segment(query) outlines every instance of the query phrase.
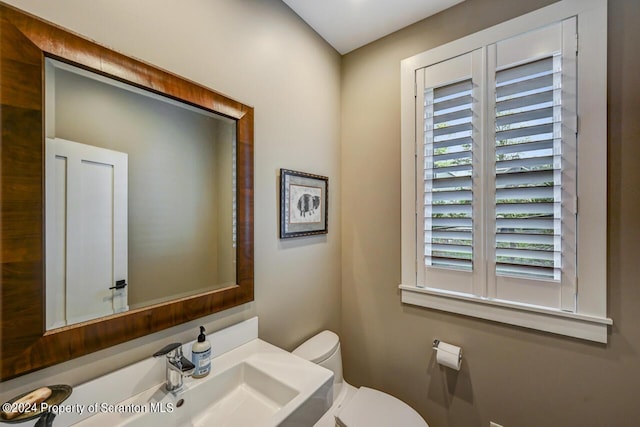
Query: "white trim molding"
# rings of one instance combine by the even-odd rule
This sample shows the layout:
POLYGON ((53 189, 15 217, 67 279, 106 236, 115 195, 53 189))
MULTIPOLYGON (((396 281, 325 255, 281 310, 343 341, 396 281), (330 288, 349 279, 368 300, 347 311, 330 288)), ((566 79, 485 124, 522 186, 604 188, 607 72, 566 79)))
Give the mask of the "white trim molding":
POLYGON ((613 324, 612 319, 577 314, 496 300, 478 300, 465 296, 433 289, 419 288, 412 286, 399 285, 401 292, 401 299, 403 303, 425 307, 518 326, 607 344, 608 326, 613 324))

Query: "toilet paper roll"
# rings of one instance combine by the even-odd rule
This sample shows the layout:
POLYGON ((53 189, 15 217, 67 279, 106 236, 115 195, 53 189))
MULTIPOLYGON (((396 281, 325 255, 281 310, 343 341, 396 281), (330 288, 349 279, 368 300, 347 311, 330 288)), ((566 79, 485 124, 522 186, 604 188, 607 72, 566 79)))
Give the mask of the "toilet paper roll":
POLYGON ((461 364, 461 348, 444 342, 439 342, 437 349, 437 363, 455 370, 459 371, 461 364))

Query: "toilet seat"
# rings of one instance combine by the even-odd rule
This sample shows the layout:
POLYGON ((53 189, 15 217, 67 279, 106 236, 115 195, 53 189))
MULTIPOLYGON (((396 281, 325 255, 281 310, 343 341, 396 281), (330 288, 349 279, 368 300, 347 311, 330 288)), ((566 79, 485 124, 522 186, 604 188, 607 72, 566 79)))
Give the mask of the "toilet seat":
POLYGON ((392 426, 415 427, 429 427, 424 420, 417 412, 405 403, 395 397, 379 391, 365 387, 361 387, 344 407, 342 407, 336 415, 335 419, 337 427, 388 427, 392 426))

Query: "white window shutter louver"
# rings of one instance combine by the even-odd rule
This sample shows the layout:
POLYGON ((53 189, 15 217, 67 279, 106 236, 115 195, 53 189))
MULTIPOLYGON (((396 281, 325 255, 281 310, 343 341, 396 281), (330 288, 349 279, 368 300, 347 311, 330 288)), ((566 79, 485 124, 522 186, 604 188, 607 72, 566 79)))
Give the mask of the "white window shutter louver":
POLYGON ((424 233, 424 247, 425 265, 466 270, 471 270, 473 265, 473 215, 472 211, 473 189, 473 115, 472 80, 468 79, 460 82, 426 90, 425 95, 424 195, 425 212, 424 233))

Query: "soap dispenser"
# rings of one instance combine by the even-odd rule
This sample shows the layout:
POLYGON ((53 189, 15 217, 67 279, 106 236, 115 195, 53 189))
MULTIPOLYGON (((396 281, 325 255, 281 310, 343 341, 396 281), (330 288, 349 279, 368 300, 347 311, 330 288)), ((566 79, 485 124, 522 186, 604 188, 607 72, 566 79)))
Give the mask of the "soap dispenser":
POLYGON ((206 338, 204 326, 200 326, 200 333, 197 340, 192 347, 192 361, 195 366, 194 372, 192 376, 195 378, 201 378, 209 374, 211 366, 211 343, 206 338))

